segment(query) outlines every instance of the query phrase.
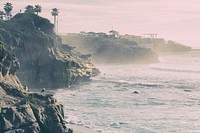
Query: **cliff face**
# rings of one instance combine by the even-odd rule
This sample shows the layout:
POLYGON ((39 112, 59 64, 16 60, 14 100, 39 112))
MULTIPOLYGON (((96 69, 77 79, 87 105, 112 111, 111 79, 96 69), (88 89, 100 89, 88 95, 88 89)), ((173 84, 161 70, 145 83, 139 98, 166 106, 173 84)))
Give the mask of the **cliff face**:
POLYGON ((44 18, 38 16, 34 14, 25 14, 18 14, 13 18, 9 21, 0 21, 0 40, 6 44, 7 49, 11 51, 18 58, 21 65, 19 70, 17 74, 22 83, 27 85, 30 87, 48 87, 52 88, 59 87, 64 87, 72 84, 90 79, 91 76, 96 75, 98 71, 91 62, 90 58, 82 58, 82 54, 78 53, 69 47, 63 47, 61 38, 55 35, 53 31, 53 26, 50 21, 44 18))
POLYGON ((160 55, 165 54, 173 54, 189 52, 191 49, 191 47, 185 45, 174 41, 168 40, 168 41, 163 38, 152 38, 151 36, 147 37, 143 36, 126 35, 124 36, 121 37, 124 38, 125 38, 131 41, 133 41, 137 42, 140 47, 143 47, 150 48, 154 51, 160 55))
POLYGON ((170 41, 165 42, 164 40, 163 43, 160 43, 155 41, 154 46, 153 44, 153 49, 160 54, 161 54, 170 53, 168 54, 177 53, 182 53, 189 52, 191 49, 191 47, 183 45, 183 44, 178 43, 174 41, 168 40, 170 41))
POLYGON ((157 62, 158 60, 157 54, 150 49, 144 48, 139 47, 137 43, 134 41, 130 41, 126 39, 105 34, 105 33, 93 33, 88 32, 90 33, 75 34, 77 33, 72 34, 62 35, 63 42, 67 43, 76 47, 81 52, 86 54, 87 53, 92 53, 93 61, 98 64, 99 63, 103 63, 107 64, 112 63, 124 64, 131 63, 150 63, 157 62))
POLYGON ((52 95, 46 95, 46 96, 39 94, 28 93, 24 91, 22 86, 15 74, 19 67, 19 63, 14 56, 5 49, 1 43, 0 48, 0 67, 1 65, 0 74, 0 133, 17 133, 15 132, 25 133, 68 133, 68 129, 67 129, 63 120, 64 115, 63 111, 63 107, 61 104, 57 103, 56 99, 54 99, 52 95))
POLYGON ((15 87, 22 88, 22 86, 15 74, 17 73, 15 72, 19 69, 20 65, 15 56, 14 56, 9 52, 8 52, 2 42, 0 42, 0 81, 13 86, 15 87))

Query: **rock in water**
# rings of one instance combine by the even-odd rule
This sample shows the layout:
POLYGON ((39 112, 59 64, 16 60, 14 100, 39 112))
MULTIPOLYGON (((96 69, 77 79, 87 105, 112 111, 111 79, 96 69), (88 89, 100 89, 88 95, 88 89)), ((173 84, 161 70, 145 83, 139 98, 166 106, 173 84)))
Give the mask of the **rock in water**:
POLYGON ((141 92, 135 91, 134 90, 133 94, 139 94, 141 92))
POLYGON ((41 93, 45 92, 46 89, 44 88, 42 88, 41 93))

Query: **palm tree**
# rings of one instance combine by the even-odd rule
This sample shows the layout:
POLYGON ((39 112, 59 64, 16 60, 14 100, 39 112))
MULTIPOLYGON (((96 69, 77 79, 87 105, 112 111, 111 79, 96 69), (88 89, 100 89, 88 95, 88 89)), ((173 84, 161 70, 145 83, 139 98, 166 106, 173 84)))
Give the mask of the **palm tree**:
POLYGON ((53 17, 54 15, 54 25, 55 31, 59 32, 57 31, 58 29, 58 22, 57 24, 57 28, 56 25, 56 17, 58 16, 59 12, 57 8, 53 8, 51 13, 52 15, 53 17), (56 29, 57 29, 57 30, 56 31, 56 29))
POLYGON ((13 8, 13 7, 11 3, 7 2, 4 6, 4 8, 6 15, 8 21, 12 15, 11 16, 11 12, 13 8))
POLYGON ((37 13, 38 16, 38 12, 39 14, 42 10, 42 9, 41 5, 35 5, 34 11, 37 13))
POLYGON ((0 20, 3 20, 5 15, 6 14, 2 11, 0 11, 0 20))
POLYGON ((29 5, 25 7, 25 13, 33 13, 33 15, 35 11, 33 6, 31 5, 29 5))

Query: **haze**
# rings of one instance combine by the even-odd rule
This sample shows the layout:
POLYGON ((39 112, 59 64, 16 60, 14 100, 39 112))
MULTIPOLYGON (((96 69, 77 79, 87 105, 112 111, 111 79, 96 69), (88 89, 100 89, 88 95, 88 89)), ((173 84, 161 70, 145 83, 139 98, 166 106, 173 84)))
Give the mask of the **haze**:
POLYGON ((42 6, 42 12, 40 15, 45 17, 49 19, 53 22, 53 18, 51 15, 51 9, 55 7, 59 9, 60 12, 59 17, 59 30, 58 30, 60 34, 78 32, 82 31, 107 32, 113 28, 113 29, 118 31, 122 34, 133 34, 140 35, 144 33, 157 33, 161 37, 168 39, 174 40, 196 48, 200 48, 200 37, 199 39, 200 31, 200 25, 199 27, 200 19, 200 0, 170 0, 166 1, 162 0, 121 0, 60 0, 53 1, 47 0, 27 0, 0 0, 1 10, 3 10, 3 5, 7 2, 11 2, 14 8, 12 13, 15 14, 28 5, 33 5, 38 4, 42 6))

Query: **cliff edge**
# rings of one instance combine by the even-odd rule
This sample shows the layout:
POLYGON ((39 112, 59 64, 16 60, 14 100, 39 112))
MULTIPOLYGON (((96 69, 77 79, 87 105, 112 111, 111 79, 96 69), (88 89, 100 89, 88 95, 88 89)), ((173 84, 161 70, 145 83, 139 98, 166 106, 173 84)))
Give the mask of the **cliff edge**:
POLYGON ((4 42, 6 45, 5 47, 10 51, 18 58, 21 65, 17 75, 22 83, 32 88, 42 88, 40 87, 52 88, 65 87, 78 82, 82 82, 88 80, 93 76, 97 75, 98 71, 92 63, 90 58, 85 57, 81 54, 75 51, 72 47, 68 46, 64 46, 62 43, 62 39, 54 33, 54 27, 49 20, 34 14, 22 13, 14 16, 11 20, 7 21, 0 21, 0 41, 4 42))

